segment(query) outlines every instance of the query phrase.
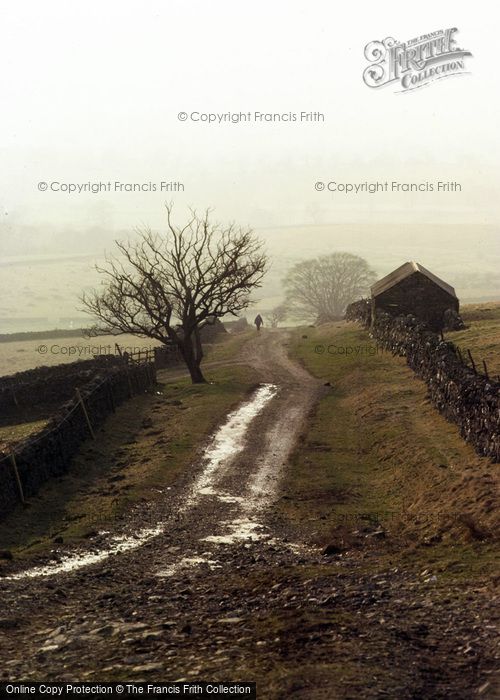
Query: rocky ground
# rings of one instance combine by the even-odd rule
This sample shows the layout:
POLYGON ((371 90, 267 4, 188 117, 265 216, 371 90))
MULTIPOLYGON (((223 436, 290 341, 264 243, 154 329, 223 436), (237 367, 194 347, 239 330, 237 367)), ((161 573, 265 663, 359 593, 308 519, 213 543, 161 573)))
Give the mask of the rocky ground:
POLYGON ((258 681, 258 698, 443 698, 460 699, 497 697, 499 686, 495 676, 496 602, 491 584, 445 579, 431 569, 401 566, 397 545, 374 525, 357 534, 356 546, 343 550, 313 546, 308 535, 290 531, 275 507, 286 472, 287 459, 313 405, 327 389, 286 357, 282 334, 262 334, 245 347, 243 360, 253 365, 263 386, 254 395, 172 489, 135 508, 113 533, 94 533, 85 548, 69 552, 61 542, 50 556, 30 563, 6 562, 1 571, 0 655, 3 680, 221 680, 258 681), (121 534, 128 547, 120 552, 115 535, 121 534), (101 559, 89 566, 82 565, 89 554, 101 559))

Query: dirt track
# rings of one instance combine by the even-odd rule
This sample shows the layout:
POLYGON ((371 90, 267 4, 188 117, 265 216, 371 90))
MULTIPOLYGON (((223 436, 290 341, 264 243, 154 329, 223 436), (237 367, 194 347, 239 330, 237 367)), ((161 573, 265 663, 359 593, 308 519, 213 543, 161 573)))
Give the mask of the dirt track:
POLYGON ((283 333, 260 333, 244 348, 241 360, 254 367, 262 386, 233 414, 177 486, 152 502, 136 507, 119 533, 102 534, 92 542, 92 551, 66 552, 62 546, 55 560, 47 560, 44 575, 0 581, 4 609, 0 621, 1 660, 4 678, 11 680, 258 680, 258 698, 451 698, 492 697, 493 686, 488 683, 491 654, 488 623, 494 607, 481 600, 482 591, 470 591, 474 602, 466 611, 453 604, 453 590, 447 600, 433 594, 432 583, 395 567, 376 575, 366 573, 366 561, 376 557, 376 549, 347 558, 325 559, 318 550, 292 538, 274 512, 288 457, 310 411, 325 388, 286 357, 283 333), (95 557, 94 565, 80 566, 88 554, 95 557))

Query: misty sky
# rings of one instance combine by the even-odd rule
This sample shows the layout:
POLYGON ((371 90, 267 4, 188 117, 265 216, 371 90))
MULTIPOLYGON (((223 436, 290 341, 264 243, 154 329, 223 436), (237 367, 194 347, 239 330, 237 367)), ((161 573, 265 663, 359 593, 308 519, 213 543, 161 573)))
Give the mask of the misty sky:
MULTIPOLYGON (((494 233, 500 220, 498 29, 499 9, 495 2, 335 3, 329 1, 237 3, 233 0, 148 2, 119 1, 76 3, 51 1, 3 3, 1 7, 2 108, 0 112, 0 231, 8 257, 36 252, 70 254, 73 246, 69 230, 80 232, 79 254, 88 230, 123 231, 144 222, 161 228, 164 199, 173 200, 181 219, 187 205, 216 208, 216 218, 248 224, 272 238, 274 229, 315 224, 460 224, 456 244, 462 252, 479 246, 490 262, 498 258, 499 245, 494 233), (457 44, 474 55, 466 60, 469 74, 437 81, 410 94, 398 93, 390 86, 376 90, 366 87, 361 76, 367 64, 363 51, 368 42, 390 36, 402 41, 448 27, 458 27, 457 44), (361 182, 368 181, 459 181, 463 192, 445 193, 335 195, 314 190, 315 181, 361 182), (321 112, 326 116, 323 123, 238 123, 210 124, 178 121, 180 111, 205 113, 244 112, 282 113, 321 112), (182 181, 185 192, 71 194, 37 190, 39 181, 67 183, 104 182, 140 183, 182 181), (480 237, 474 227, 488 225, 488 235, 480 237)), ((395 240, 394 227, 386 240, 377 228, 376 243, 389 251, 395 240)), ((400 252, 404 259, 413 258, 411 246, 400 252)), ((96 252, 96 240, 90 240, 91 252, 96 252)), ((287 245, 287 238, 280 234, 280 245, 287 245)))

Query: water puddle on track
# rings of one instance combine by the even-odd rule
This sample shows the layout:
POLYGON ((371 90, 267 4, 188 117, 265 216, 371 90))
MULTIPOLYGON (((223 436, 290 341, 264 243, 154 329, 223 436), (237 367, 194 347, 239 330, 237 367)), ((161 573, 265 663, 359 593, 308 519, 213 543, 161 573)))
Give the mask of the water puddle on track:
MULTIPOLYGON (((216 431, 205 450, 202 459, 204 466, 201 473, 190 490, 179 512, 185 512, 195 505, 201 497, 214 496, 225 502, 239 504, 245 499, 222 492, 218 493, 215 488, 215 483, 231 462, 245 447, 245 436, 253 419, 261 412, 277 393, 278 389, 274 384, 262 384, 247 401, 228 415, 225 423, 216 431)), ((1 578, 0 580, 10 580, 52 576, 64 573, 70 573, 85 567, 101 563, 109 557, 137 549, 163 533, 168 529, 169 522, 160 522, 153 527, 143 528, 132 535, 114 536, 97 551, 78 552, 62 555, 58 561, 23 571, 1 578)), ((203 563, 214 566, 217 562, 201 557, 185 557, 158 575, 172 575, 176 570, 203 563)), ((251 527, 245 526, 239 529, 239 538, 233 531, 233 539, 243 539, 242 533, 247 533, 247 539, 251 539, 259 525, 250 523, 251 527)))
POLYGON ((218 496, 221 500, 225 497, 235 498, 221 492, 219 495, 215 489, 215 481, 220 477, 224 467, 229 465, 233 458, 242 451, 245 445, 245 435, 252 421, 264 408, 277 393, 277 386, 270 384, 264 384, 257 389, 252 398, 229 415, 225 423, 219 428, 206 449, 204 455, 206 462, 205 467, 193 486, 183 509, 188 509, 199 499, 200 495, 211 495, 218 496))
POLYGON ((264 532, 264 528, 259 522, 253 522, 247 518, 237 518, 222 524, 226 527, 226 534, 220 535, 211 535, 206 537, 201 541, 219 544, 233 544, 239 541, 257 541, 270 536, 264 532))
POLYGON ((61 556, 57 562, 48 564, 7 576, 0 580, 10 580, 26 578, 34 578, 44 576, 51 576, 63 573, 69 573, 84 567, 99 563, 111 556, 126 552, 142 546, 163 532, 163 526, 158 526, 154 528, 146 528, 140 531, 133 536, 118 536, 114 537, 108 542, 107 546, 99 551, 81 552, 61 556))
MULTIPOLYGON (((247 546, 259 541, 274 545, 280 544, 290 550, 290 545, 276 540, 268 529, 260 521, 269 504, 274 498, 284 457, 294 445, 294 431, 285 441, 284 452, 272 447, 279 443, 283 445, 282 435, 286 434, 286 424, 291 419, 299 418, 293 408, 281 416, 277 423, 266 432, 267 440, 251 474, 244 496, 233 495, 217 487, 217 482, 221 475, 221 470, 208 470, 203 473, 194 489, 196 494, 234 505, 232 518, 217 522, 214 526, 215 532, 200 539, 200 549, 211 545, 214 551, 207 554, 211 559, 206 559, 207 553, 202 553, 199 557, 202 561, 193 561, 193 565, 217 561, 219 556, 225 558, 224 547, 238 545, 243 543, 247 546)), ((157 576, 171 576, 186 568, 185 560, 180 560, 177 565, 172 563, 166 570, 158 572, 157 576)), ((273 397, 276 393, 276 387, 269 387, 273 397)))

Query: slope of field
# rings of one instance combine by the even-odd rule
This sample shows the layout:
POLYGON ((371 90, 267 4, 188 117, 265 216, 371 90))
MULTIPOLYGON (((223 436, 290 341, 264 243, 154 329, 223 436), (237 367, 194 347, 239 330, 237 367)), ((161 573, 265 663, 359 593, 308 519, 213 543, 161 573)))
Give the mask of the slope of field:
POLYGON ((491 302, 484 304, 470 304, 462 306, 461 315, 467 327, 464 331, 447 334, 448 339, 452 340, 461 349, 463 357, 467 357, 466 352, 470 350, 479 370, 483 373, 482 359, 486 362, 488 371, 491 376, 498 377, 500 373, 500 302, 491 302))
MULTIPOLYGON (((319 405, 304 433, 304 438, 293 459, 287 494, 296 494, 296 498, 286 497, 282 503, 283 516, 299 530, 309 530, 313 539, 322 544, 335 543, 341 548, 363 540, 366 527, 379 529, 379 537, 397 544, 399 551, 441 561, 443 569, 470 573, 472 564, 489 567, 491 544, 498 526, 498 469, 461 440, 456 426, 446 421, 427 400, 425 386, 406 365, 405 360, 377 349, 368 333, 355 324, 340 322, 297 331, 290 350, 313 374, 331 385, 328 395, 319 405)), ((499 337, 499 323, 496 317, 479 320, 487 331, 482 336, 474 326, 461 334, 463 341, 476 352, 485 352, 494 337, 499 337)))

